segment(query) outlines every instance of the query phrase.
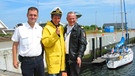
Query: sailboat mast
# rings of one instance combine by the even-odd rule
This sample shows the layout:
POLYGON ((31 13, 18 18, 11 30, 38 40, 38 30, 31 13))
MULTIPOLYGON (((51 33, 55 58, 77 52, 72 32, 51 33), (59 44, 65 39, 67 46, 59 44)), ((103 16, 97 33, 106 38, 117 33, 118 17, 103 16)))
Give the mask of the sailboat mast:
POLYGON ((122 30, 122 38, 123 36, 123 29, 124 31, 123 24, 123 4, 122 6, 123 1, 121 0, 120 0, 121 10, 121 18, 122 30))
POLYGON ((128 33, 127 20, 126 15, 127 15, 126 11, 125 0, 123 0, 124 12, 125 19, 125 23, 126 35, 126 40, 128 43, 129 38, 128 40, 128 33))

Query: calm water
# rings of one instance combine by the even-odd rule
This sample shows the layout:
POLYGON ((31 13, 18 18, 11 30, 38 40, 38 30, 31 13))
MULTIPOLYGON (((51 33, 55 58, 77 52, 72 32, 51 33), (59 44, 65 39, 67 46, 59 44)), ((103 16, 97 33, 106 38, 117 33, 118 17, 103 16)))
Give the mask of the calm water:
MULTIPOLYGON (((135 76, 135 56, 134 54, 134 58, 133 62, 127 65, 121 67, 114 70, 108 69, 105 63, 104 64, 96 65, 89 64, 85 64, 82 69, 81 76, 135 76)), ((135 54, 135 46, 133 47, 132 48, 135 54)))

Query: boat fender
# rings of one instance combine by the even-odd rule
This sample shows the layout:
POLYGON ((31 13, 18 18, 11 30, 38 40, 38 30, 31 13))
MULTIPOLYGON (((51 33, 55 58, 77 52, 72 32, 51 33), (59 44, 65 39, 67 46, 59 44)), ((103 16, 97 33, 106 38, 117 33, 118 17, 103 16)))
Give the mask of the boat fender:
POLYGON ((124 57, 121 56, 119 56, 119 60, 120 60, 124 57))

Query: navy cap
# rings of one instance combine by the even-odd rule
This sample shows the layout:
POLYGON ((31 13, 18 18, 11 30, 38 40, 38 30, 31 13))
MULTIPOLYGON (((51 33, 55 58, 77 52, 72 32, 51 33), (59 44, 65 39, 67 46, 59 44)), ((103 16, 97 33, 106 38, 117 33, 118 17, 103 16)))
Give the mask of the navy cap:
POLYGON ((61 11, 60 7, 56 7, 52 10, 51 14, 57 14, 62 15, 62 9, 61 11))

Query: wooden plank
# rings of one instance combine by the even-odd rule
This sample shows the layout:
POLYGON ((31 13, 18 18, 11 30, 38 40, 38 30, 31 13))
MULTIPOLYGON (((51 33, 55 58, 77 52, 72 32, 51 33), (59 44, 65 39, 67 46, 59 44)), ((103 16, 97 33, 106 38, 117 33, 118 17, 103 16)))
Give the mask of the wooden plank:
POLYGON ((107 60, 100 57, 98 57, 98 58, 93 60, 91 63, 102 63, 107 60))

